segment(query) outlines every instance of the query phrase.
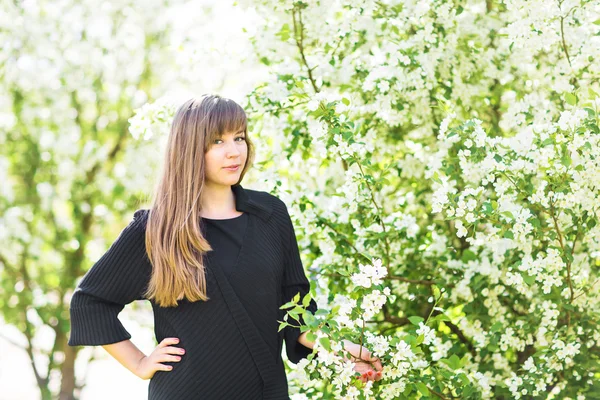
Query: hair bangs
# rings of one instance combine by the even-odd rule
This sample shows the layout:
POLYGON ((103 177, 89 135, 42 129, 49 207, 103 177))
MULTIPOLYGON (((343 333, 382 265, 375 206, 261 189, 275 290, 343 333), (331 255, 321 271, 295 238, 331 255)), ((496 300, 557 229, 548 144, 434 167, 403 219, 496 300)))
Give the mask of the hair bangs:
POLYGON ((243 108, 233 101, 223 98, 215 98, 211 101, 215 103, 209 114, 207 127, 208 129, 207 133, 208 143, 212 143, 215 139, 219 138, 228 133, 247 132, 247 116, 243 108))

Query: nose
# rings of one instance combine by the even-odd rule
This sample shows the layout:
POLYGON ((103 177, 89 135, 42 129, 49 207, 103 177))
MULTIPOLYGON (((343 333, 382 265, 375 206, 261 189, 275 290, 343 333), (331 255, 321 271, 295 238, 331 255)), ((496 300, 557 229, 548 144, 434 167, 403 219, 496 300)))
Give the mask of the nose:
POLYGON ((239 155, 241 154, 240 150, 235 142, 231 143, 233 144, 228 144, 226 154, 229 156, 233 155, 234 156, 239 155))

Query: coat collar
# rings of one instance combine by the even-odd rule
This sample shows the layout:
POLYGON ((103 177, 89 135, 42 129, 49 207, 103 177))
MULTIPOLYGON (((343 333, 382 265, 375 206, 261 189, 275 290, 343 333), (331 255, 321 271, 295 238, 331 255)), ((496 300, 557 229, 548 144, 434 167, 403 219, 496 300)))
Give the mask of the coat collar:
POLYGON ((232 185, 232 187, 235 197, 235 202, 236 210, 257 215, 267 222, 273 210, 273 207, 268 196, 263 196, 261 192, 249 189, 244 189, 240 184, 232 185))

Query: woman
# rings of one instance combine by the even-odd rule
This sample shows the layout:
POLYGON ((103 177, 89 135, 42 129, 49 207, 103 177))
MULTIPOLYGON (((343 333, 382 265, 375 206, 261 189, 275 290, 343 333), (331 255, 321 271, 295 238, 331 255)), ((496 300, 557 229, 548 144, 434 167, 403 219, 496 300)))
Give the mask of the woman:
MULTIPOLYGON (((313 345, 297 327, 287 327, 278 333, 278 320, 283 320, 284 312, 278 308, 299 292, 302 296, 309 291, 309 284, 303 269, 293 227, 285 203, 267 192, 244 189, 240 183, 253 161, 254 147, 248 136, 246 113, 236 102, 214 95, 186 101, 176 112, 169 136, 161 178, 156 188, 151 208, 136 210, 132 220, 107 251, 93 266, 80 283, 71 300, 71 332, 69 345, 101 345, 119 362, 142 379, 149 379, 149 399, 288 399, 288 387, 280 351, 285 340, 287 357, 294 363, 309 355, 313 345), (129 340, 131 336, 118 320, 118 314, 129 302, 148 299, 153 307, 156 340, 158 345, 150 355, 145 355, 129 340)), ((362 380, 380 378, 381 363, 357 344, 345 341, 345 349, 350 353, 362 380), (355 359, 360 353, 364 361, 355 359)), ((313 300, 308 309, 316 311, 316 304, 313 300)))

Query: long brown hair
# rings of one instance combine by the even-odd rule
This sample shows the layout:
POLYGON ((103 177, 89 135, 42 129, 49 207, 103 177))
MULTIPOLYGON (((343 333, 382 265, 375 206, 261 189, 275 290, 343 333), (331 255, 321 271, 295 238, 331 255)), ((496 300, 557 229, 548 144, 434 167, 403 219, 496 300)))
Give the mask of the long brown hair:
POLYGON ((192 98, 179 107, 175 114, 170 131, 160 178, 156 186, 147 223, 145 240, 148 256, 152 264, 152 274, 145 295, 147 299, 152 299, 161 307, 178 306, 177 301, 185 298, 191 302, 208 300, 205 275, 204 254, 212 249, 200 229, 201 201, 205 178, 205 154, 215 140, 227 132, 245 131, 248 150, 247 159, 240 176, 239 184, 252 164, 254 157, 254 147, 248 136, 247 117, 242 107, 233 101, 217 95, 203 95, 200 99, 192 98))

